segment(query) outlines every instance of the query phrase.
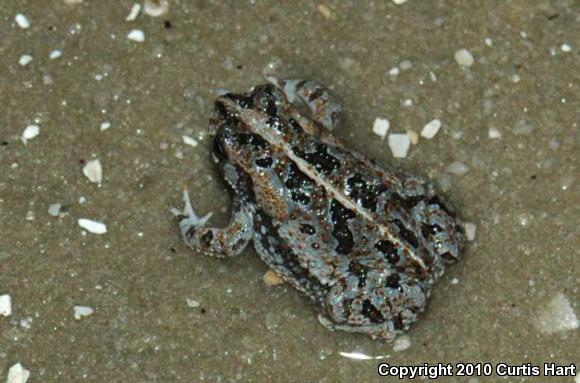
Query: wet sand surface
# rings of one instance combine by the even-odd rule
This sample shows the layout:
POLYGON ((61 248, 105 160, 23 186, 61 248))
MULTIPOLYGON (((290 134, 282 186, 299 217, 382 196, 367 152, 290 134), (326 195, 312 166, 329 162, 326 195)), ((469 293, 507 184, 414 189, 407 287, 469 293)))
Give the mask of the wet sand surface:
MULTIPOLYGON (((134 20, 127 20, 134 1, 44 1, 4 0, 0 9, 0 291, 0 315, 10 295, 12 315, 0 316, 0 382, 17 362, 31 373, 30 382, 235 382, 306 381, 311 382, 396 381, 377 374, 377 364, 414 365, 463 362, 543 366, 544 361, 564 365, 579 361, 580 276, 578 162, 580 12, 575 1, 408 1, 399 5, 392 1, 273 2, 170 1, 168 11, 157 18, 141 10, 134 20), (269 286, 262 279, 267 270, 250 247, 239 257, 222 260, 206 258, 185 248, 169 208, 182 206, 181 191, 187 187, 200 213, 214 212, 213 225, 226 224, 231 200, 212 160, 207 125, 213 102, 220 89, 242 92, 263 81, 265 73, 284 78, 312 78, 330 87, 343 105, 343 123, 334 131, 350 148, 362 151, 383 164, 430 176, 476 230, 459 263, 449 267, 435 287, 427 309, 409 332, 393 344, 375 341, 366 336, 325 330, 318 322, 316 308, 289 285, 269 286), (389 134, 419 134, 428 122, 439 118, 442 127, 432 139, 420 137, 404 158, 394 158, 387 141, 372 132, 376 117, 390 120, 389 134), (98 235, 78 226, 79 218, 105 223, 107 232, 98 235), (102 181, 97 185, 82 172, 87 163, 94 180, 96 158, 102 166, 102 181)), ((492 377, 447 377, 440 381, 487 381, 520 382, 545 379, 524 376, 503 378, 494 373, 492 377)), ((574 383, 574 376, 544 380, 574 383)))

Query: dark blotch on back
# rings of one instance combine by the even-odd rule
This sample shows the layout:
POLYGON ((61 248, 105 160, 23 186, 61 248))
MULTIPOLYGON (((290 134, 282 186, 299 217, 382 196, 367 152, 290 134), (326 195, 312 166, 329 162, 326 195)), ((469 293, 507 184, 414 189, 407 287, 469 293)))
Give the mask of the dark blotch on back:
POLYGON ((436 224, 430 225, 426 224, 422 224, 421 227, 421 231, 423 236, 427 238, 428 238, 437 234, 443 231, 443 230, 440 226, 436 224))
POLYGON ((237 138, 240 145, 247 146, 251 146, 253 149, 258 150, 264 149, 269 146, 269 143, 261 136, 257 134, 250 133, 250 134, 245 133, 237 134, 237 138))
POLYGON ((263 157, 265 158, 260 158, 255 160, 256 165, 263 168, 269 168, 273 163, 273 159, 270 157, 263 157))
POLYGON ((407 229, 401 221, 397 219, 391 221, 398 227, 400 237, 401 237, 412 246, 417 249, 418 243, 419 245, 417 238, 412 231, 407 229))
POLYGON ((333 229, 332 233, 334 237, 338 242, 338 245, 335 250, 342 254, 349 254, 352 250, 354 246, 354 240, 353 235, 348 226, 348 220, 354 218, 356 214, 342 205, 341 203, 333 199, 330 206, 331 220, 333 224, 333 229))
POLYGON ((303 191, 312 189, 313 184, 311 179, 302 172, 294 162, 290 162, 288 166, 288 171, 285 182, 285 186, 290 190, 292 199, 295 201, 300 202, 307 205, 310 201, 310 197, 303 191))
POLYGON ((367 267, 363 265, 356 261, 351 261, 349 264, 348 273, 356 275, 359 280, 358 287, 362 288, 366 286, 366 281, 368 269, 367 267))
POLYGON ((346 193, 360 205, 365 208, 375 212, 377 205, 377 199, 381 194, 387 190, 386 186, 381 184, 371 184, 365 181, 361 175, 357 173, 346 181, 346 193))
POLYGON ((327 145, 319 143, 315 144, 315 148, 314 152, 307 152, 298 147, 294 147, 293 150, 296 155, 303 159, 308 163, 314 166, 316 170, 326 175, 330 174, 334 170, 340 168, 340 161, 335 157, 331 155, 327 152, 327 145))
POLYGON ((390 288, 397 289, 399 286, 400 277, 398 273, 393 273, 386 278, 385 285, 386 286, 390 288))
POLYGON ((380 240, 375 246, 375 248, 384 254, 386 258, 389 263, 394 265, 400 260, 400 256, 398 255, 397 248, 391 241, 387 240, 380 240))
POLYGON ((295 119, 291 118, 289 120, 289 125, 293 130, 294 132, 298 134, 302 134, 303 132, 303 130, 301 126, 295 119))
POLYGON ((316 232, 315 228, 312 225, 308 224, 304 224, 300 225, 300 230, 303 234, 312 235, 316 233, 316 232))
POLYGON ((391 200, 396 202, 406 210, 410 210, 414 208, 421 200, 423 200, 424 196, 409 196, 405 197, 405 198, 400 195, 396 193, 394 193, 390 196, 391 200))
POLYGON ((383 323, 385 320, 381 312, 373 305, 369 299, 365 299, 362 303, 362 314, 373 323, 383 323))

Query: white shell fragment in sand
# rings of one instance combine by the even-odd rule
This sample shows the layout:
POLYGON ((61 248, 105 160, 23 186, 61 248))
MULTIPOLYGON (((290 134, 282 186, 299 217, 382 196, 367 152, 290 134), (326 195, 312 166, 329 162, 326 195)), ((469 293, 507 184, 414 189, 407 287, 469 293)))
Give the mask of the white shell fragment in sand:
POLYGON ((88 219, 80 218, 82 219, 78 219, 78 224, 81 228, 85 229, 89 232, 95 234, 105 234, 107 231, 106 225, 100 222, 88 219))
POLYGON ((279 274, 272 270, 268 270, 263 276, 263 281, 269 286, 275 286, 280 285, 284 283, 284 280, 281 278, 279 274))
POLYGON ((90 315, 94 313, 94 309, 90 307, 84 306, 78 306, 78 305, 73 307, 74 315, 75 320, 79 320, 90 315))
POLYGON ((15 21, 20 28, 24 29, 28 29, 30 26, 31 25, 29 20, 25 15, 18 13, 15 17, 15 21))
POLYGON ((195 147, 198 145, 198 141, 195 139, 189 136, 184 135, 183 134, 182 139, 184 143, 193 147, 195 147))
POLYGON ((83 168, 83 173, 91 182, 99 184, 102 182, 102 167, 99 159, 88 161, 83 168))
POLYGON ((33 59, 32 55, 24 54, 20 56, 19 61, 18 61, 21 66, 25 66, 30 63, 33 59))
POLYGON ((488 133, 488 138, 493 139, 497 139, 501 138, 501 133, 498 129, 494 128, 489 128, 488 133))
POLYGON ((456 175, 462 175, 466 174, 469 170, 469 168, 465 163, 457 161, 453 161, 446 169, 447 172, 456 175))
POLYGON ((192 308, 196 308, 200 306, 201 304, 200 302, 192 298, 187 298, 186 301, 188 307, 192 308))
POLYGON ((111 127, 111 123, 107 121, 105 121, 101 123, 100 127, 100 131, 104 131, 110 128, 111 127))
POLYGON ((136 19, 139 14, 141 10, 141 5, 138 3, 133 4, 133 5, 129 14, 126 18, 126 21, 132 21, 136 19))
POLYGON ((438 119, 434 119, 427 123, 424 127, 421 132, 421 136, 427 139, 431 139, 432 138, 437 134, 440 129, 442 124, 440 120, 438 119))
POLYGON ((49 205, 48 210, 48 214, 52 216, 57 217, 59 216, 62 206, 60 203, 57 203, 49 205))
POLYGON ((394 351, 399 352, 409 349, 411 345, 411 341, 408 335, 402 335, 398 337, 397 337, 394 342, 393 349, 394 351))
POLYGON ((406 133, 408 136, 412 144, 415 145, 417 144, 419 139, 419 135, 414 131, 410 129, 406 131, 406 133))
POLYGON ((466 236, 466 239, 469 241, 473 241, 475 238, 476 229, 476 225, 472 223, 468 222, 467 221, 464 225, 465 232, 466 236))
POLYGON ((405 3, 406 3, 407 0, 392 0, 393 3, 397 5, 401 5, 405 3))
POLYGON ((12 313, 12 309, 11 296, 7 294, 3 294, 5 295, 0 295, 0 315, 6 317, 11 315, 12 313))
POLYGON ((474 63, 474 59, 472 55, 468 50, 464 49, 459 49, 461 50, 456 51, 454 57, 457 63, 461 66, 465 67, 469 67, 473 65, 474 63))
POLYGON ((392 153, 395 158, 402 158, 406 157, 410 146, 410 137, 406 134, 391 134, 388 138, 388 144, 392 152, 392 153))
POLYGON ((388 119, 384 118, 376 118, 373 124, 373 128, 372 128, 374 133, 384 139, 389 129, 390 125, 390 123, 388 119))
POLYGON ((31 124, 33 125, 28 125, 23 132, 21 136, 21 140, 24 145, 26 145, 28 141, 34 138, 39 135, 40 131, 40 127, 37 125, 31 124))
POLYGON ((138 29, 133 29, 128 33, 127 38, 132 41, 139 42, 144 42, 145 40, 145 35, 143 31, 138 29))
POLYGON ((49 58, 50 60, 54 60, 62 56, 62 51, 57 49, 55 49, 49 53, 49 58))
POLYGON ((579 325, 579 322, 568 298, 562 293, 558 293, 547 305, 539 310, 537 319, 535 323, 536 327, 542 332, 548 334, 578 329, 579 325))
POLYGON ((169 2, 166 0, 145 0, 144 5, 144 13, 150 16, 155 17, 159 17, 163 15, 168 12, 169 8, 169 2))
POLYGON ((30 376, 30 371, 25 369, 20 363, 16 363, 8 369, 8 373, 6 383, 26 383, 30 376))

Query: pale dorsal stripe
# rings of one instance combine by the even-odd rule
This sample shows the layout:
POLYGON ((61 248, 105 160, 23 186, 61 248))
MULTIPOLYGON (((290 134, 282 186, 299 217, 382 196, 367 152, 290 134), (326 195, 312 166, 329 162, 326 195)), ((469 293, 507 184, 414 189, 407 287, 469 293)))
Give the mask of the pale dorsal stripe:
MULTIPOLYGON (((265 139, 269 143, 275 147, 281 148, 290 160, 294 161, 300 170, 318 185, 327 190, 332 197, 348 208, 372 223, 376 224, 383 235, 391 234, 385 225, 376 222, 369 212, 361 207, 354 201, 339 190, 318 173, 314 167, 303 159, 294 154, 291 147, 281 139, 281 137, 272 133, 273 129, 267 123, 266 117, 261 113, 251 110, 241 108, 234 102, 226 98, 220 98, 229 111, 236 114, 242 120, 252 133, 257 134, 265 139)), ((423 260, 414 254, 411 254, 412 259, 419 264, 423 269, 427 268, 423 260)), ((402 245, 401 241, 394 236, 389 235, 389 239, 396 244, 402 245)))

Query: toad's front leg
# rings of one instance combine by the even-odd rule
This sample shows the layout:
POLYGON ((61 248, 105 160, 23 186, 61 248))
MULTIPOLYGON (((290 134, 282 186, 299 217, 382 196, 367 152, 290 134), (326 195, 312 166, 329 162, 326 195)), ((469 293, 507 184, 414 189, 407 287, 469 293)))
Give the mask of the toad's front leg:
POLYGON ((232 214, 228 225, 224 228, 214 228, 205 226, 211 215, 210 213, 203 217, 197 217, 191 205, 188 193, 185 190, 183 197, 185 204, 184 210, 180 211, 176 209, 172 209, 173 214, 178 218, 181 232, 185 242, 190 248, 206 255, 220 258, 237 255, 241 253, 253 237, 253 213, 250 205, 242 203, 239 197, 234 197, 232 214))

